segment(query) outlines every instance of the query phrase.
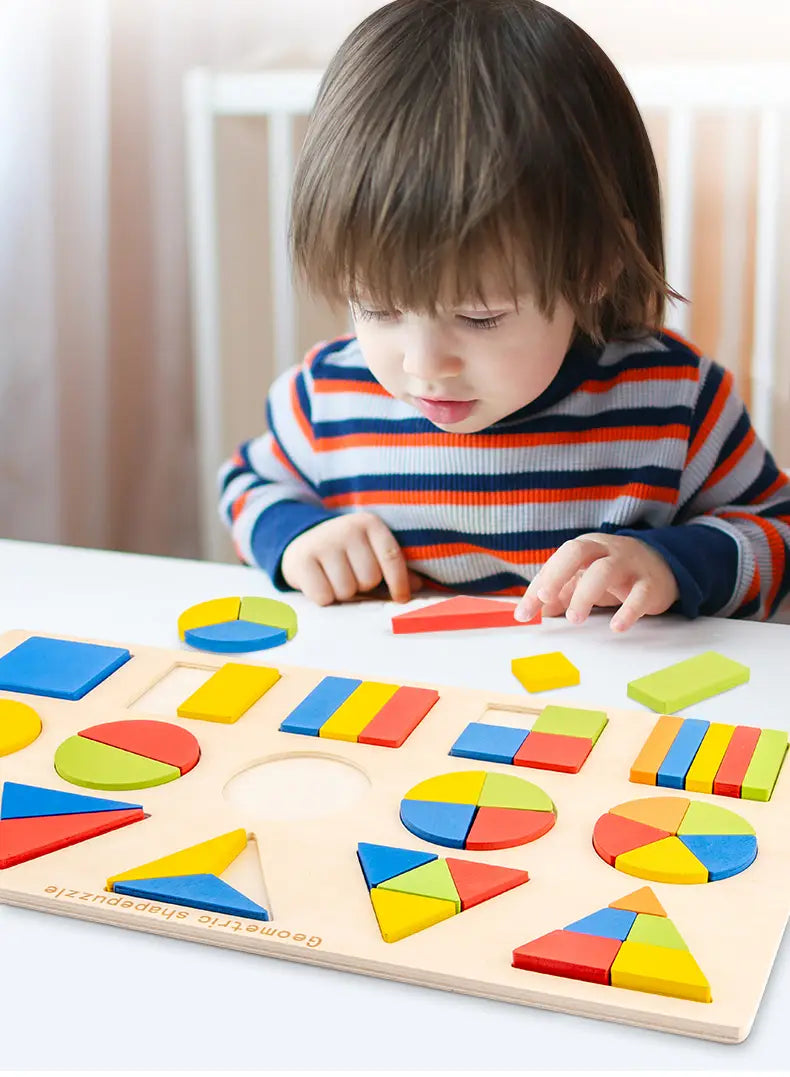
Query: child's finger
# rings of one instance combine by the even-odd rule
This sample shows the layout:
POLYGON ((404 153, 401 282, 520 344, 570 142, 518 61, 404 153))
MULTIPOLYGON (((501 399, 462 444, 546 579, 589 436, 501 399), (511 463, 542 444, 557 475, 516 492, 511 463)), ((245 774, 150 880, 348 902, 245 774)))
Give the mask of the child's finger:
POLYGON ((358 590, 364 592, 372 591, 381 584, 383 576, 381 568, 368 540, 366 535, 362 535, 359 539, 349 544, 346 551, 350 565, 356 579, 358 590))
POLYGON ((342 601, 347 601, 354 597, 358 592, 357 582, 344 549, 333 549, 324 553, 321 558, 321 566, 337 600, 342 601))
POLYGON ((633 626, 637 620, 647 613, 649 596, 649 585, 643 580, 638 580, 631 589, 619 609, 611 619, 610 626, 614 632, 623 632, 633 626))
POLYGON ((534 585, 537 596, 543 603, 556 600, 563 588, 579 570, 586 568, 607 555, 606 547, 587 539, 579 538, 564 543, 546 562, 530 586, 530 591, 534 585))
POLYGON ((576 585, 567 607, 566 616, 571 623, 582 624, 589 615, 594 605, 598 604, 614 584, 618 571, 615 561, 609 557, 604 557, 593 562, 582 574, 576 585))
POLYGON ((407 565, 404 555, 392 533, 382 521, 374 520, 368 528, 367 532, 371 547, 376 557, 392 599, 397 602, 405 602, 411 597, 411 590, 407 565))
POLYGON ((331 604, 335 598, 334 591, 319 562, 314 559, 310 559, 302 567, 299 579, 292 582, 312 601, 322 606, 331 604))

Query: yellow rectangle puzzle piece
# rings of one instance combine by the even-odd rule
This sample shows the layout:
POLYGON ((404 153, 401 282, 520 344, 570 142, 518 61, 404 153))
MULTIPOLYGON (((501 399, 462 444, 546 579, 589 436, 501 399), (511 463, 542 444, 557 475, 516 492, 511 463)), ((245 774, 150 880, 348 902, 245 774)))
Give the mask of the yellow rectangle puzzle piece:
POLYGON ((396 692, 399 686, 374 682, 362 682, 319 729, 319 737, 357 742, 360 734, 373 718, 396 692))
POLYGON ((685 790, 711 794, 714 780, 735 730, 735 725, 712 723, 708 728, 686 776, 685 783, 685 790))
POLYGON ((180 704, 176 711, 179 717, 218 722, 228 724, 234 723, 280 679, 280 672, 273 668, 229 662, 214 673, 198 690, 180 704))

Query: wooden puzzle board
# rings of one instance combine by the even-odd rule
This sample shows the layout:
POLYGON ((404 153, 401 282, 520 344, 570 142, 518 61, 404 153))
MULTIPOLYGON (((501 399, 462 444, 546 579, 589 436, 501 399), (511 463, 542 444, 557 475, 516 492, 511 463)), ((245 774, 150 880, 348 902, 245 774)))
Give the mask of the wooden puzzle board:
MULTIPOLYGON (((400 750, 280 733, 279 724, 328 671, 279 664, 276 651, 260 656, 255 664, 276 666, 282 679, 233 726, 177 718, 176 707, 196 685, 186 690, 180 672, 204 670, 206 679, 228 659, 222 656, 128 645, 134 658, 78 702, 3 692, 0 696, 25 701, 40 713, 44 730, 32 745, 0 760, 0 779, 142 803, 150 819, 0 872, 0 901, 33 909, 512 1002, 728 1042, 741 1042, 751 1028, 790 910, 790 781, 785 767, 767 804, 694 794, 695 798, 737 811, 755 827, 760 848, 756 862, 741 874, 713 884, 681 886, 649 882, 712 986, 713 1002, 706 1004, 513 969, 512 950, 530 940, 585 916, 645 884, 606 865, 592 849, 591 833, 598 816, 624 801, 673 792, 630 784, 627 771, 655 721, 652 712, 607 711, 609 723, 579 774, 566 774, 453 758, 446 753, 469 721, 498 720, 486 710, 508 711, 517 724, 528 726, 549 700, 433 685, 441 699, 400 750), (399 800, 415 783, 439 774, 472 769, 517 774, 545 789, 558 808, 557 826, 532 844, 491 852, 452 851, 417 839, 398 821, 399 800), (530 882, 392 945, 382 941, 356 855, 359 841, 403 847, 529 870, 530 882), (177 917, 148 901, 131 908, 107 905, 106 877, 241 826, 255 839, 272 922, 241 921, 184 908, 177 917), (155 718, 188 728, 200 741, 202 756, 196 768, 173 783, 123 794, 74 787, 58 778, 52 762, 58 744, 87 726, 121 719, 155 718), (353 803, 339 801, 335 813, 305 818, 263 818, 230 802, 225 793, 235 777, 267 761, 328 759, 353 767, 366 789, 353 803), (137 701, 156 686, 156 710, 143 710, 137 701)), ((0 637, 0 655, 21 643, 31 633, 13 631, 0 637)), ((300 789, 286 784, 277 795, 299 801, 300 789)), ((226 878, 243 890, 244 878, 226 878)))

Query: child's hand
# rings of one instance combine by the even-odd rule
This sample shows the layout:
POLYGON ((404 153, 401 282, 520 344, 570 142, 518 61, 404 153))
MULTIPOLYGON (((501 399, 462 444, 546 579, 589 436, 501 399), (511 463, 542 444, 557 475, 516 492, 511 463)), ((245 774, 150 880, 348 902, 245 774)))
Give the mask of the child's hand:
POLYGON ((556 615, 565 610, 567 619, 574 624, 584 623, 593 606, 621 606, 609 624, 614 631, 625 631, 644 615, 662 614, 675 602, 679 593, 674 575, 666 562, 655 549, 633 537, 591 533, 566 542, 549 558, 529 585, 514 614, 518 620, 531 620, 543 606, 546 615, 556 615))
POLYGON ((286 583, 320 605, 349 600, 359 593, 371 591, 384 581, 394 601, 403 602, 410 600, 412 589, 419 590, 421 583, 419 576, 409 570, 404 556, 393 534, 378 516, 364 512, 356 512, 322 522, 299 535, 287 547, 281 561, 281 571, 286 583))

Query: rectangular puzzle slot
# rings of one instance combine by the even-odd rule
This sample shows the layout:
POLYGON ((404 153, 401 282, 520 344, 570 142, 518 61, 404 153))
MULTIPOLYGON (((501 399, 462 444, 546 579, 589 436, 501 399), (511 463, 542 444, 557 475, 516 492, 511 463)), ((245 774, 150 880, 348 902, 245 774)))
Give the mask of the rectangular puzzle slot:
POLYGON ((127 709, 136 713, 175 717, 180 704, 202 687, 216 672, 216 668, 176 664, 167 673, 146 689, 143 693, 128 704, 127 709))

